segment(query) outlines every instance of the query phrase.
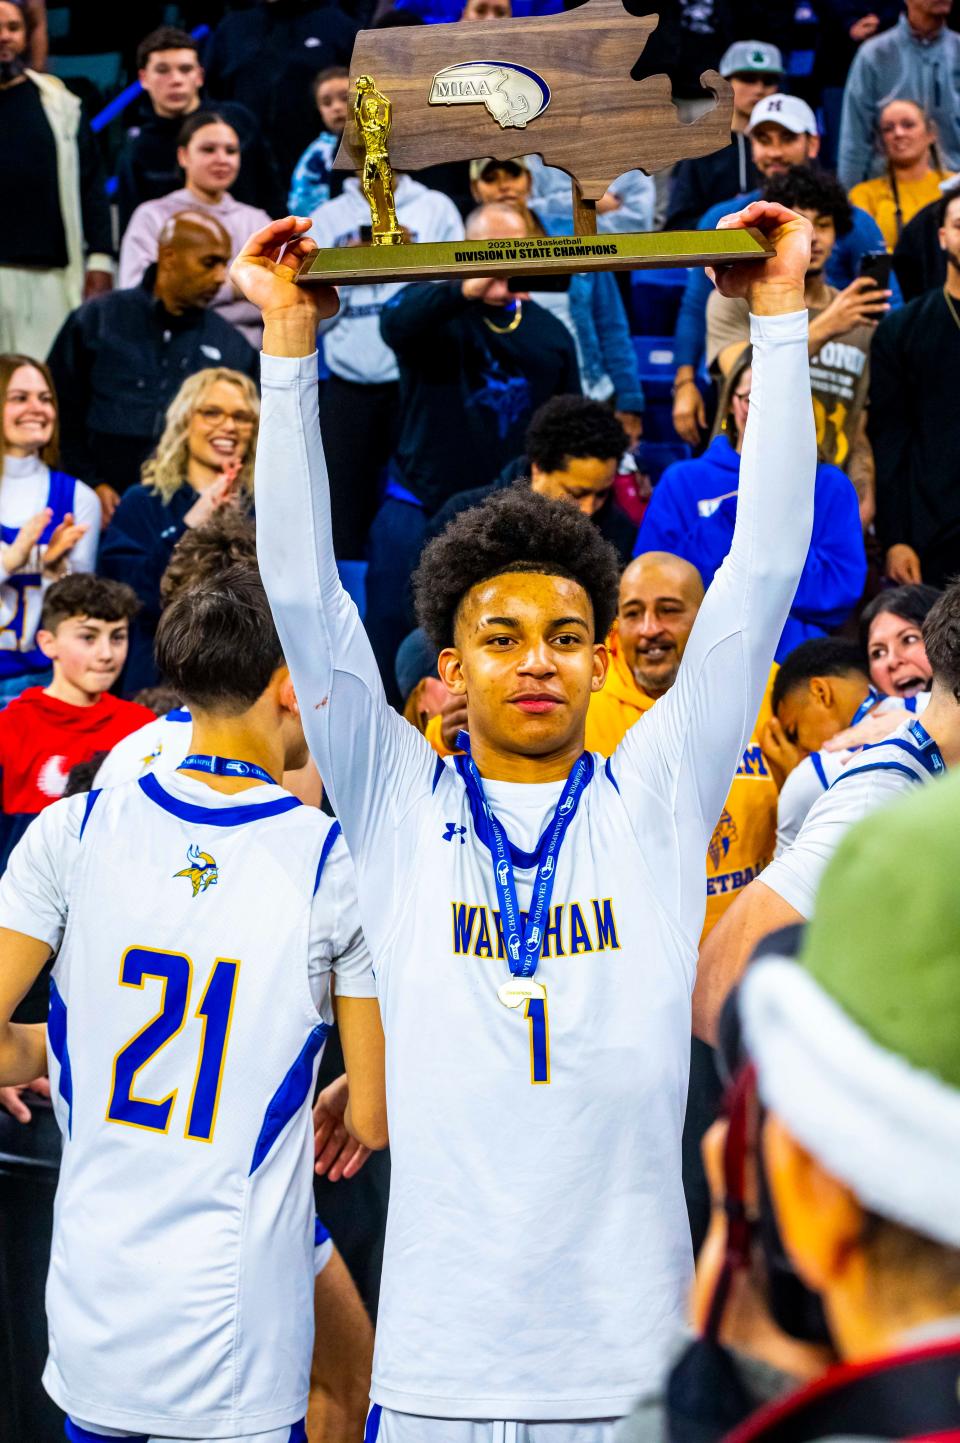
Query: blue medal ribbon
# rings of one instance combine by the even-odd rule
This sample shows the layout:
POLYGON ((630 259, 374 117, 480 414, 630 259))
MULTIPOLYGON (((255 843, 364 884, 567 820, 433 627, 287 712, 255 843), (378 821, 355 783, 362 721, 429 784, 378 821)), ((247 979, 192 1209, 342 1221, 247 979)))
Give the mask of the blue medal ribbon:
POLYGON ((857 725, 869 714, 883 697, 875 688, 871 687, 867 695, 858 707, 847 726, 851 728, 857 725))
POLYGON ((538 968, 544 937, 544 923, 547 918, 555 879, 557 858, 567 830, 576 813, 582 793, 593 774, 593 757, 585 751, 570 772, 550 822, 541 839, 539 864, 533 887, 527 923, 523 927, 509 842, 503 827, 489 806, 479 773, 469 753, 467 738, 461 732, 457 745, 467 742, 461 773, 473 801, 482 811, 489 826, 494 867, 494 879, 499 902, 502 932, 511 974, 517 977, 530 978, 538 968))
POLYGON ((225 757, 203 754, 190 754, 180 764, 177 770, 196 770, 206 772, 212 775, 255 779, 273 785, 277 785, 274 778, 264 769, 251 762, 225 757))
POLYGON ((910 725, 908 730, 916 743, 927 755, 929 765, 927 769, 934 773, 946 772, 947 768, 939 747, 926 730, 919 719, 915 719, 910 725))

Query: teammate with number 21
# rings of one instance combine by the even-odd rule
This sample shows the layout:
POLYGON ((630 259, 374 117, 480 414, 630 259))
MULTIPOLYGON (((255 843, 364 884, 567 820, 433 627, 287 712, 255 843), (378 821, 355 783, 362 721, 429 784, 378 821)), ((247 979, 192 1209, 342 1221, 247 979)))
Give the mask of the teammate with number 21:
MULTIPOLYGON (((49 1349, 44 1386, 68 1415, 67 1437, 77 1443, 231 1440, 235 1443, 305 1443, 314 1295, 313 1133, 309 1112, 320 1054, 332 1021, 332 977, 348 1075, 363 1061, 349 1088, 354 1129, 383 1146, 382 1036, 369 955, 361 933, 351 863, 337 824, 284 791, 273 779, 306 763, 307 751, 296 698, 256 567, 237 565, 172 601, 156 634, 159 668, 189 704, 193 717, 192 750, 178 770, 59 801, 45 810, 24 834, 0 883, 0 1085, 28 1082, 48 1070, 64 1145, 47 1290, 49 1349), (12 1013, 52 952, 48 1027, 12 1023, 12 1013)), ((347 1173, 363 1159, 353 1151, 347 1173)))
POLYGON ((446 763, 388 706, 358 613, 338 581, 317 404, 316 326, 338 306, 335 290, 296 287, 293 274, 312 248, 306 219, 279 220, 253 236, 232 266, 233 281, 264 314, 263 403, 256 476, 260 568, 303 711, 305 731, 356 865, 361 918, 374 963, 384 1030, 392 1174, 367 1443, 604 1443, 637 1396, 659 1385, 693 1265, 679 1169, 697 948, 705 907, 702 860, 757 711, 809 545, 816 461, 802 286, 810 252, 810 223, 782 207, 755 202, 723 224, 760 226, 776 249, 765 262, 733 265, 717 275, 719 289, 751 303, 754 378, 733 545, 701 607, 674 686, 606 762, 583 751, 586 710, 608 667, 604 639, 617 607, 617 559, 576 508, 513 490, 461 515, 425 550, 416 581, 419 618, 438 647, 441 678, 467 701, 469 748, 446 763))

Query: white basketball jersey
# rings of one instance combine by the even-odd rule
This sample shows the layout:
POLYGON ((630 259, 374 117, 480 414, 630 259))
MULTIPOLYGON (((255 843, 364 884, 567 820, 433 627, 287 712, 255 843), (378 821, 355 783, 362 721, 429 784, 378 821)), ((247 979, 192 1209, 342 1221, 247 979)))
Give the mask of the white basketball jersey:
MULTIPOLYGON (((842 774, 853 758, 860 756, 860 749, 837 752, 822 750, 805 757, 788 775, 781 790, 778 803, 776 858, 780 857, 795 841, 810 810, 823 794, 842 774)), ((869 716, 897 712, 917 715, 922 714, 929 702, 929 692, 905 698, 883 697, 863 714, 869 716)), ((860 709, 850 725, 855 725, 861 720, 860 709)))
MULTIPOLYGON (((61 847, 66 926, 52 975, 48 1044, 52 1092, 64 1140, 47 1295, 50 1347, 44 1386, 67 1413, 119 1429, 187 1438, 229 1437, 295 1423, 306 1412, 313 1329, 314 1221, 310 1100, 331 1016, 329 974, 317 1004, 308 973, 321 884, 334 847, 349 866, 337 824, 271 785, 226 797, 194 779, 172 774, 68 799, 43 813, 43 830, 30 829, 0 887, 0 924, 46 938, 40 904, 31 926, 28 898, 53 849, 61 847)), ((372 992, 370 975, 353 993, 372 992)), ((332 916, 332 951, 341 921, 332 916)))
MULTIPOLYGON (((597 759, 560 853, 537 979, 547 990, 543 1007, 503 1006, 497 989, 511 977, 503 946, 488 829, 453 766, 439 766, 431 804, 422 807, 405 842, 417 864, 404 874, 405 894, 383 900, 374 946, 385 1035, 392 1170, 372 1394, 385 1408, 449 1417, 584 1418, 625 1414, 640 1393, 659 1386, 672 1342, 680 1330, 691 1269, 690 1236, 681 1183, 680 1148, 687 1088, 695 941, 671 919, 658 886, 659 816, 634 785, 619 792, 616 767, 597 759), (649 814, 649 853, 637 843, 637 815, 649 814), (473 1219, 497 1220, 491 1232, 472 1229, 473 1219), (409 1066, 412 1053, 430 1065, 409 1066)), ((544 810, 557 804, 561 784, 515 786, 487 782, 487 796, 512 838, 535 850, 544 810)), ((514 852, 519 905, 528 908, 537 858, 514 852)), ((371 912, 361 872, 361 907, 371 912)))
POLYGON ((190 750, 192 731, 192 716, 187 708, 179 708, 169 712, 127 736, 115 745, 104 759, 96 775, 94 785, 97 789, 136 779, 150 772, 158 773, 175 770, 190 750))
MULTIPOLYGON (((624 739, 606 766, 600 758, 574 812, 558 783, 484 782, 485 797, 513 845, 517 909, 528 909, 543 836, 571 818, 553 871, 553 897, 533 942, 544 949, 535 980, 546 993, 497 995, 511 977, 496 914, 514 906, 513 889, 494 875, 490 846, 461 775, 432 756, 425 740, 387 706, 375 659, 338 577, 317 408, 315 359, 262 356, 263 417, 257 456, 258 544, 262 574, 297 692, 311 750, 355 856, 364 924, 375 956, 385 1036, 392 1177, 371 1397, 388 1411, 477 1420, 580 1420, 625 1415, 639 1394, 659 1389, 675 1331, 682 1321, 692 1261, 680 1166, 691 1026, 690 1001, 705 905, 704 855, 766 687, 771 662, 809 547, 816 459, 812 413, 795 399, 809 389, 806 313, 751 319, 754 374, 733 544, 703 601, 673 687, 624 739)), ((511 715, 504 670, 490 700, 523 753, 526 722, 511 715)), ((518 656, 496 664, 531 673, 525 622, 517 630, 518 656)), ((510 639, 489 617, 491 647, 510 639)), ((561 688, 572 724, 575 697, 561 688)))
POLYGON ((920 720, 914 719, 904 724, 883 742, 863 747, 848 762, 811 808, 792 844, 781 853, 761 875, 760 880, 806 919, 812 917, 817 889, 828 862, 848 831, 862 818, 915 785, 942 775, 946 769, 942 756, 920 720))

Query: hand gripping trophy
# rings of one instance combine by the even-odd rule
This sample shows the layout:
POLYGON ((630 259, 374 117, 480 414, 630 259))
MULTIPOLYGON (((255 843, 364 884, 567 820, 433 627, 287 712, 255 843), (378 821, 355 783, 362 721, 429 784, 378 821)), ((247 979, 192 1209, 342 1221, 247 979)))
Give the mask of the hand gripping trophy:
POLYGON ((403 232, 397 217, 393 189, 393 174, 389 161, 387 144, 392 122, 392 103, 378 90, 373 79, 365 74, 358 77, 355 88, 354 117, 357 130, 363 146, 364 156, 361 174, 361 187, 370 207, 372 222, 372 242, 377 245, 398 245, 403 243, 403 232))

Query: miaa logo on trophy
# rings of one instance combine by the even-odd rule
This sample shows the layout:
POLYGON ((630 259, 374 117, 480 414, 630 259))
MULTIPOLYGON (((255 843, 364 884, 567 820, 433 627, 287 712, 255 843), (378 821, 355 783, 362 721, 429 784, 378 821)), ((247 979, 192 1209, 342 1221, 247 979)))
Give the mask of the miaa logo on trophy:
POLYGON ((523 128, 545 110, 550 100, 550 89, 546 82, 532 70, 512 63, 496 61, 470 61, 446 67, 434 76, 429 97, 429 104, 457 105, 482 103, 502 128, 523 128))

